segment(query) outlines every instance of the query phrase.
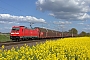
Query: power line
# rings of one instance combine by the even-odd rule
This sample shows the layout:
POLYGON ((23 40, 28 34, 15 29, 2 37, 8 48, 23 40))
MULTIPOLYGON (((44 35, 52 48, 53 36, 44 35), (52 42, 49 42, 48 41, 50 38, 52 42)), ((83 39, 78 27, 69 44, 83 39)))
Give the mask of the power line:
POLYGON ((3 11, 7 11, 11 12, 16 13, 16 12, 10 10, 2 7, 0 7, 3 11))
POLYGON ((0 0, 0 2, 1 2, 8 5, 9 6, 10 6, 15 9, 21 12, 26 14, 26 12, 21 10, 21 9, 18 8, 9 4, 5 2, 0 0))

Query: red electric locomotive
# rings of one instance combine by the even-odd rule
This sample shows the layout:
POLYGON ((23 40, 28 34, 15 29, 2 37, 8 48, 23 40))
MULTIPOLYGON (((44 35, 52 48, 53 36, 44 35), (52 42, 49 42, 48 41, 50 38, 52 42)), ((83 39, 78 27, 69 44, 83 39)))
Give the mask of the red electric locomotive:
POLYGON ((11 31, 10 38, 10 39, 19 41, 22 40, 33 38, 37 38, 39 35, 39 34, 37 29, 31 29, 24 26, 13 26, 11 31))

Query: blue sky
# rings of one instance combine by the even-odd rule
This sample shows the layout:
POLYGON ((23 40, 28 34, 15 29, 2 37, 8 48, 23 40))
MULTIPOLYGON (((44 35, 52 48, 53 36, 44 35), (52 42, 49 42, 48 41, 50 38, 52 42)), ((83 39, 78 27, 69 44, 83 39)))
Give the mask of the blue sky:
POLYGON ((10 1, 6 0, 0 0, 0 32, 10 32, 12 26, 16 26, 23 25, 29 27, 29 23, 31 22, 35 23, 31 26, 34 27, 41 27, 57 30, 62 31, 62 27, 64 31, 67 31, 72 28, 76 28, 80 34, 81 31, 90 32, 90 0, 82 0, 84 1, 80 0, 8 0, 10 1))

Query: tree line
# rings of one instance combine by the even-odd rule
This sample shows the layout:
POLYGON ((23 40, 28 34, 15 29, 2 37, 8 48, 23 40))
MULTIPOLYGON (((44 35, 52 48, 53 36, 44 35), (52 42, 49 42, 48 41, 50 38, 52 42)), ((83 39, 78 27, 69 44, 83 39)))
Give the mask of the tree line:
POLYGON ((78 34, 78 30, 74 28, 73 28, 69 30, 69 33, 73 34, 77 34, 76 35, 81 37, 86 36, 90 36, 90 33, 88 33, 84 31, 82 31, 82 32, 78 34))

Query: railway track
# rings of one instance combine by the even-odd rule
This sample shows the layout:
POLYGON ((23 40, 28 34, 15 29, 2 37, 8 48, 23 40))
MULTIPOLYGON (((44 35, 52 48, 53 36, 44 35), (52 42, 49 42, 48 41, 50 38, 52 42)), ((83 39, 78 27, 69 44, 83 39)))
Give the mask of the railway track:
POLYGON ((0 48, 2 45, 6 46, 15 45, 28 43, 36 42, 45 41, 45 39, 43 40, 32 40, 24 41, 16 42, 10 41, 4 42, 0 42, 0 48))
MULTIPOLYGON (((5 47, 8 46, 16 46, 26 44, 30 44, 30 46, 37 44, 35 43, 38 42, 36 43, 45 42, 47 40, 52 40, 50 39, 41 39, 39 40, 32 40, 24 41, 16 42, 10 41, 4 42, 0 42, 0 48, 1 48, 3 44, 5 47)), ((53 38, 55 39, 51 39, 54 40, 58 38, 53 38)))

